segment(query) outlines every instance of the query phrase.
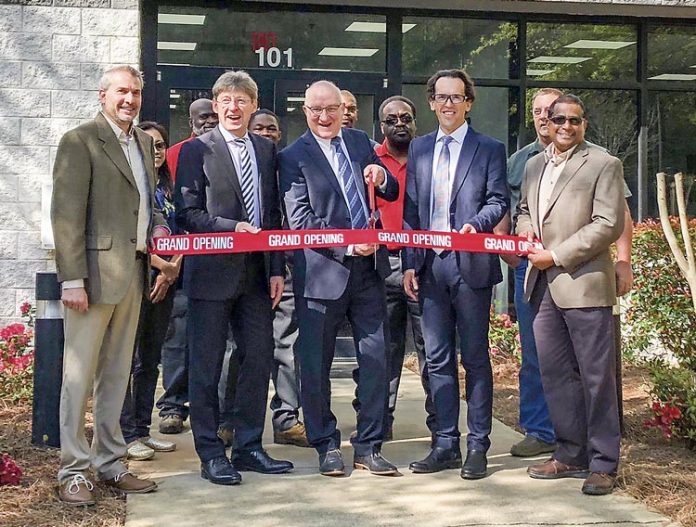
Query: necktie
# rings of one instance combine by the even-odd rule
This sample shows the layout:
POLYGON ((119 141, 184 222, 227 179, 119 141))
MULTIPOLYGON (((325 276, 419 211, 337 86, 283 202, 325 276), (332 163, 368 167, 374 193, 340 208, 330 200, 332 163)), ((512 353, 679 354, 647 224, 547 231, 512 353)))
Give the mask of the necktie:
POLYGON ((348 202, 351 219, 351 225, 353 229, 363 229, 367 228, 367 220, 363 206, 360 198, 355 176, 350 163, 343 151, 340 137, 334 137, 331 142, 336 154, 338 162, 338 175, 343 185, 348 202))
POLYGON ((241 186, 244 203, 251 224, 257 227, 260 227, 255 207, 254 192, 255 194, 251 159, 247 147, 245 138, 235 138, 234 141, 240 150, 241 168, 241 186))
MULTIPOLYGON (((441 138, 442 144, 442 148, 440 152, 432 187, 433 197, 433 209, 430 228, 431 231, 451 232, 449 217, 449 174, 450 158, 449 143, 453 140, 451 136, 446 135, 441 138)), ((435 249, 436 254, 440 254, 444 249, 435 249)))

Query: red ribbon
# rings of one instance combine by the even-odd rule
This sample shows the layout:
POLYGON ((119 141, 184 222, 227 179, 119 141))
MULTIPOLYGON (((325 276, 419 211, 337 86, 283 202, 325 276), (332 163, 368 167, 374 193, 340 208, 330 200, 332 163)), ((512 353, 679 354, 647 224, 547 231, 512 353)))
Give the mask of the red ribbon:
POLYGON ((257 233, 239 232, 209 233, 159 237, 154 239, 154 247, 150 252, 160 255, 194 255, 236 253, 260 251, 280 251, 313 248, 325 248, 363 244, 392 244, 404 247, 431 249, 440 249, 479 253, 512 254, 525 255, 529 253, 529 247, 543 248, 539 242, 530 243, 521 237, 486 234, 466 234, 425 231, 379 230, 370 229, 356 230, 305 230, 301 231, 283 230, 274 231, 262 230, 257 233))

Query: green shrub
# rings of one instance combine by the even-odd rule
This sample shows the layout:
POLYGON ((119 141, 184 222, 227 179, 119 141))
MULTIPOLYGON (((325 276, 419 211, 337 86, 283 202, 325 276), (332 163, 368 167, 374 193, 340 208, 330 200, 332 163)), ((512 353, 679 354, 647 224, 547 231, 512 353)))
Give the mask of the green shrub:
POLYGON ((655 401, 653 405, 655 420, 645 423, 649 426, 656 426, 662 429, 665 436, 682 438, 687 440, 692 448, 696 446, 696 372, 686 368, 674 368, 657 361, 651 365, 650 371, 653 384, 651 393, 655 401))

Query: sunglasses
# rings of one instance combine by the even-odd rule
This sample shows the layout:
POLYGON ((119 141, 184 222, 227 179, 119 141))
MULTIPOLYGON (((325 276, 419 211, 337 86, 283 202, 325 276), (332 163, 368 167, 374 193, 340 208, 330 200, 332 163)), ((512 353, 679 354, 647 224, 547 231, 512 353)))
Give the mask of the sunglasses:
POLYGON ((568 122, 573 126, 577 126, 581 125, 585 118, 579 117, 568 117, 561 115, 552 117, 549 119, 554 125, 561 126, 568 122))
POLYGON ((389 126, 395 126, 400 122, 406 125, 410 124, 414 119, 412 115, 408 114, 403 114, 399 115, 390 115, 385 118, 382 123, 389 126))

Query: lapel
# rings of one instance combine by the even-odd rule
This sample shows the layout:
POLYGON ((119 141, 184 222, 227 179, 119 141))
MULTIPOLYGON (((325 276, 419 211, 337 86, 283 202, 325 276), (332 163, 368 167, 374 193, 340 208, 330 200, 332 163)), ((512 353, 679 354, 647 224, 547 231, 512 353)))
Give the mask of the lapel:
POLYGON ((451 191, 450 198, 450 205, 454 202, 456 197, 468 174, 474 157, 477 151, 479 144, 479 139, 478 135, 473 128, 469 126, 460 151, 460 154, 455 172, 455 177, 451 191))
POLYGON ((326 177, 330 184, 338 194, 342 196, 342 191, 334 172, 317 141, 309 129, 303 134, 302 138, 306 145, 309 154, 309 158, 313 161, 321 174, 326 177))
POLYGON ((210 134, 210 141, 213 154, 224 177, 227 177, 240 203, 244 206, 244 201, 238 176, 227 144, 218 127, 215 127, 210 134))
POLYGON ((353 174, 357 188, 362 197, 364 203, 368 203, 365 186, 366 186, 365 180, 362 176, 362 168, 359 162, 360 156, 357 145, 349 131, 347 134, 345 129, 343 131, 343 139, 348 151, 353 171, 353 174))
POLYGON ((423 175, 417 180, 418 190, 419 211, 422 211, 420 218, 421 228, 428 231, 430 227, 431 206, 431 194, 432 172, 435 142, 437 134, 437 130, 425 136, 422 141, 422 153, 418 161, 423 170, 416 173, 423 175))
POLYGON ((561 193, 565 187, 573 177, 587 161, 587 158, 589 151, 585 142, 578 145, 567 162, 556 183, 552 192, 544 218, 545 219, 549 214, 561 193))
POLYGON ((100 111, 95 118, 97 126, 99 139, 103 142, 103 148, 106 154, 133 187, 137 189, 137 186, 132 171, 121 146, 113 130, 108 122, 100 111))
POLYGON ((531 218, 532 224, 536 233, 540 233, 540 230, 538 222, 538 200, 540 184, 542 175, 545 168, 545 157, 542 155, 532 159, 528 163, 529 168, 527 171, 528 177, 530 178, 527 189, 527 193, 528 207, 531 218))

